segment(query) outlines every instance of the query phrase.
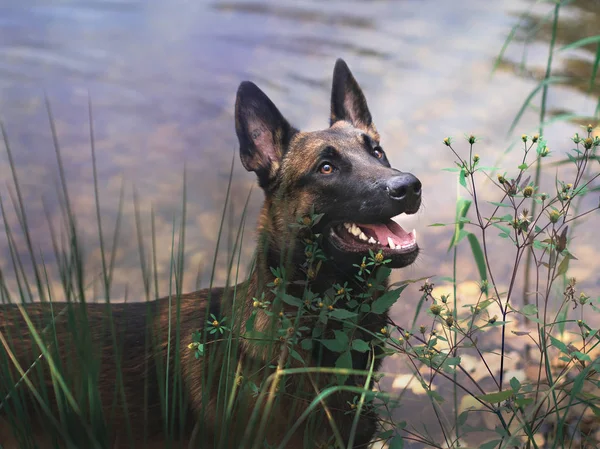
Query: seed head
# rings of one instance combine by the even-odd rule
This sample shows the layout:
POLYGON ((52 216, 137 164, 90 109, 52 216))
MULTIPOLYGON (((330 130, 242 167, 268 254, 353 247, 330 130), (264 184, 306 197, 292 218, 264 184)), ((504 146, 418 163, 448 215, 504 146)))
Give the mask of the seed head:
POLYGON ((281 278, 277 277, 276 277, 273 282, 275 286, 278 286, 281 282, 281 278))
POLYGON ((584 148, 587 149, 591 149, 594 143, 594 140, 591 138, 589 137, 584 140, 584 148))
POLYGON ((308 216, 304 216, 302 220, 302 221, 305 226, 309 226, 312 222, 311 218, 308 216))
POLYGON ((540 196, 540 199, 543 201, 547 199, 547 195, 546 193, 542 193, 540 196))
POLYGON ((383 262, 384 256, 383 258, 383 254, 380 250, 375 256, 375 260, 378 264, 379 263, 383 262))
POLYGON ((328 305, 328 309, 329 311, 333 311, 334 309, 333 305, 328 305))
POLYGON ((588 124, 587 128, 587 132, 590 133, 592 132, 593 128, 594 127, 590 124, 588 124))
POLYGON ((453 316, 448 316, 445 318, 445 322, 448 327, 450 327, 454 324, 454 320, 453 316))
POLYGON ((419 330, 421 334, 425 334, 425 333, 427 329, 425 325, 421 325, 419 328, 419 330))
POLYGON ((487 280, 482 280, 481 284, 480 285, 480 290, 483 294, 484 293, 487 291, 488 287, 489 284, 487 280))
POLYGON ((212 322, 213 327, 218 327, 219 325, 219 321, 215 320, 212 322))
POLYGON ((437 304, 433 304, 430 308, 431 313, 434 315, 440 315, 442 308, 441 306, 437 304))
POLYGON ((495 315, 487 321, 489 322, 487 323, 494 324, 497 320, 497 315, 495 315))
POLYGON ((561 213, 560 212, 556 210, 552 210, 549 214, 549 218, 552 224, 553 223, 557 223, 561 215, 561 213))
POLYGON ((323 302, 319 302, 317 305, 318 308, 322 308, 324 306, 323 302))
POLYGON ((345 289, 343 288, 339 288, 341 289, 337 290, 337 295, 343 295, 345 293, 345 289))
POLYGON ((498 174, 497 177, 498 180, 500 184, 505 184, 506 182, 506 180, 503 175, 498 174))
POLYGON ((440 297, 442 303, 446 304, 448 299, 448 296, 446 295, 441 295, 441 299, 440 297))
POLYGON ((383 327, 380 331, 381 334, 387 335, 388 331, 387 328, 383 327))
POLYGON ((525 198, 527 198, 531 197, 534 192, 534 188, 531 186, 526 186, 523 190, 523 194, 525 198))
POLYGON ((253 302, 253 307, 256 308, 260 307, 261 306, 261 302, 260 302, 256 300, 254 301, 253 302))

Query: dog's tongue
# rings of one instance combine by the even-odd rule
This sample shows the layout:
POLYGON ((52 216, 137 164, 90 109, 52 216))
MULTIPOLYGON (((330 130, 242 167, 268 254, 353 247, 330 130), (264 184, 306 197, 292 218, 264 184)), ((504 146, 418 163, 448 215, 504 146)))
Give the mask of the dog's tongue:
POLYGON ((392 220, 385 223, 369 224, 359 224, 359 228, 369 230, 377 236, 377 240, 381 242, 387 242, 389 237, 397 245, 403 245, 412 242, 413 237, 402 228, 399 224, 392 220))

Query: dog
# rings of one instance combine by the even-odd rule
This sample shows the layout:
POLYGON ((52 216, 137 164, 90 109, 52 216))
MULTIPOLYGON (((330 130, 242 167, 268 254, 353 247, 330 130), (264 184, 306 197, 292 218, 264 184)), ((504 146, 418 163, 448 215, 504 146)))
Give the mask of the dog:
MULTIPOLYGON (((419 211, 422 183, 413 175, 392 168, 383 149, 363 92, 345 62, 339 58, 334 66, 329 128, 305 133, 292 126, 260 88, 248 80, 239 85, 235 107, 235 125, 241 161, 245 169, 255 173, 265 196, 259 220, 255 263, 247 280, 233 287, 207 289, 148 302, 112 304, 61 303, 7 304, 0 307, 0 330, 3 347, 0 374, 0 396, 4 398, 0 412, 0 444, 6 449, 33 447, 120 447, 283 447, 295 449, 333 445, 337 442, 366 448, 378 429, 375 410, 366 403, 356 421, 351 404, 357 392, 338 391, 319 401, 314 398, 327 387, 335 384, 335 373, 318 370, 336 366, 338 355, 315 337, 306 347, 288 345, 304 321, 281 331, 276 323, 289 322, 301 306, 278 300, 278 289, 285 284, 287 298, 305 298, 309 281, 315 310, 322 308, 333 285, 357 289, 356 269, 375 253, 392 269, 412 265, 419 253, 415 231, 407 232, 391 218, 419 211), (318 239, 323 258, 307 265, 312 239, 318 239), (276 336, 275 342, 265 345, 247 335, 276 336), (284 368, 317 368, 283 376, 284 368), (228 327, 221 317, 230 317, 228 327)), ((372 353, 351 351, 351 369, 378 371, 384 350, 376 344, 372 353)), ((387 312, 380 314, 367 313, 360 321, 361 338, 369 344, 387 323, 387 312)), ((342 381, 345 386, 371 389, 366 375, 349 374, 342 381)), ((333 320, 324 327, 321 339, 344 326, 333 320)), ((369 301, 380 297, 386 285, 385 280, 369 301)), ((302 328, 309 334, 314 323, 302 328)), ((334 305, 344 309, 344 299, 334 305)))

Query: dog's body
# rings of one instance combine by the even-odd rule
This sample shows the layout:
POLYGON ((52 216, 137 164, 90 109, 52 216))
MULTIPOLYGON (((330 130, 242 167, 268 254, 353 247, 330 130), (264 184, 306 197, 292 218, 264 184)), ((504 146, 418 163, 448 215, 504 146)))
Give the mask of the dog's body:
MULTIPOLYGON (((250 82, 240 84, 236 105, 236 126, 242 162, 247 170, 255 172, 266 196, 259 222, 259 242, 254 269, 248 281, 229 289, 202 290, 175 298, 162 298, 150 303, 111 304, 109 321, 104 303, 70 307, 68 313, 58 317, 47 341, 55 360, 71 374, 65 379, 88 423, 107 422, 110 428, 99 437, 107 439, 105 447, 164 447, 167 434, 174 435, 182 447, 214 447, 214 441, 232 448, 250 447, 249 438, 261 434, 261 440, 277 447, 316 395, 332 382, 332 375, 290 375, 280 384, 285 392, 270 404, 270 395, 256 397, 249 394, 235 405, 229 423, 219 421, 227 405, 215 393, 203 391, 203 384, 214 390, 221 388, 227 376, 207 377, 206 364, 232 365, 231 372, 237 375, 228 387, 237 385, 237 379, 252 378, 257 385, 275 371, 269 367, 287 360, 294 368, 304 365, 287 355, 285 342, 272 348, 253 344, 250 339, 240 339, 234 354, 228 353, 218 334, 211 334, 204 355, 198 359, 189 347, 193 333, 205 327, 210 315, 238 317, 230 326, 233 332, 245 329, 257 298, 263 303, 276 303, 275 295, 267 285, 276 279, 271 270, 286 261, 288 293, 301 298, 306 285, 296 282, 310 277, 313 292, 324 297, 333 284, 354 286, 356 267, 370 250, 382 252, 393 268, 411 264, 419 253, 414 236, 389 220, 398 213, 416 213, 420 204, 420 183, 414 176, 389 168, 363 94, 345 63, 339 59, 334 70, 330 129, 303 133, 292 128, 265 94, 250 82), (314 229, 324 237, 323 248, 328 258, 316 273, 308 274, 300 269, 305 258, 305 240, 288 226, 313 209, 324 216, 314 229), (97 384, 97 396, 102 403, 103 418, 90 413, 85 389, 97 384), (95 354, 74 354, 75 339, 88 338, 95 354), (261 410, 271 409, 259 418, 255 429, 246 427, 255 404, 262 400, 261 410), (98 363, 99 378, 85 379, 86 363, 98 363), (163 397, 184 399, 165 412, 163 397), (79 336, 74 330, 84 311, 86 332, 79 336), (164 389, 167 365, 172 371, 168 388, 164 389)), ((28 385, 13 386, 40 353, 16 305, 0 307, 0 331, 10 347, 1 361, 6 367, 0 371, 0 395, 18 396, 32 387, 28 385)), ((328 421, 332 419, 346 444, 355 414, 347 411, 357 393, 337 393, 327 398, 319 407, 320 418, 303 421, 284 446, 291 449, 317 446, 332 441, 333 431, 328 421)), ((38 391, 49 396, 53 406, 69 400, 63 394, 53 395, 62 388, 54 381, 44 360, 27 377, 38 391)), ((355 430, 354 447, 366 447, 376 431, 375 413, 365 405, 355 430)), ((16 449, 25 436, 18 433, 19 423, 9 423, 0 410, 0 442, 5 449, 16 449)), ((336 356, 317 343, 318 350, 297 350, 308 366, 334 367, 336 356)), ((385 314, 368 314, 361 320, 362 338, 367 342, 387 324, 385 314)), ((49 304, 37 304, 24 307, 39 332, 49 322, 49 304)), ((38 442, 52 446, 53 441, 44 436, 53 424, 39 413, 27 412, 36 423, 32 427, 38 442)), ((253 318, 255 330, 268 334, 273 320, 260 308, 253 318)), ((352 353, 353 369, 369 370, 370 358, 366 353, 352 353)), ((365 376, 350 376, 345 384, 364 388, 365 376)), ((83 447, 89 435, 83 432, 71 441, 75 447, 83 447)), ((58 415, 51 409, 57 421, 67 422, 70 418, 58 415)), ((374 359, 374 370, 378 369, 382 358, 374 359)), ((282 304, 279 310, 283 314, 289 306, 282 304)), ((332 323, 327 330, 330 334, 337 326, 332 323)), ((59 447, 70 447, 59 439, 59 447)), ((11 398, 4 405, 11 407, 11 398)))

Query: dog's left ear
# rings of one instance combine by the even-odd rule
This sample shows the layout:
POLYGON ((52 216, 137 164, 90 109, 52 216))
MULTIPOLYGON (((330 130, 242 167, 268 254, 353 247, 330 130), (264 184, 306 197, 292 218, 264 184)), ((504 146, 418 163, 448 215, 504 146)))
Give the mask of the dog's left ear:
POLYGON ((364 131, 377 141, 379 141, 379 136, 371 116, 366 99, 359 85, 350 70, 347 64, 341 59, 337 59, 334 69, 331 99, 331 109, 330 126, 341 120, 349 122, 355 127, 364 131))
POLYGON ((292 137, 298 131, 292 127, 265 93, 252 82, 246 81, 241 83, 238 89, 235 108, 235 125, 240 147, 240 155, 243 166, 249 171, 253 171, 257 174, 261 188, 266 187, 275 176, 292 137))

